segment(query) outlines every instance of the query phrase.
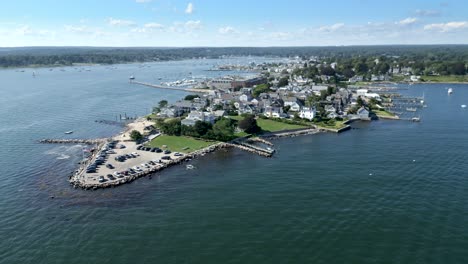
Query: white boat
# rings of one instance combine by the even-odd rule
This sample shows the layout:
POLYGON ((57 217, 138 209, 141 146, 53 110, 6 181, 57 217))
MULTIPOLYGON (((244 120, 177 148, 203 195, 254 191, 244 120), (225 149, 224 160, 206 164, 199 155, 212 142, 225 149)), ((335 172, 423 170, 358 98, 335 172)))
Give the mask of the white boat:
POLYGON ((187 166, 186 164, 186 169, 190 169, 191 170, 195 168, 193 165, 189 164, 187 166))
POLYGON ((448 88, 448 93, 449 95, 453 93, 453 89, 452 88, 448 88))
POLYGON ((407 107, 409 108, 406 108, 407 111, 411 112, 415 112, 418 110, 415 108, 407 107))
POLYGON ((132 74, 129 78, 130 80, 134 80, 135 78, 132 74))
POLYGON ((466 108, 466 105, 463 104, 462 106, 461 104, 461 108, 466 108))
POLYGON ((63 133, 67 134, 72 134, 74 132, 72 131, 67 131, 63 133))

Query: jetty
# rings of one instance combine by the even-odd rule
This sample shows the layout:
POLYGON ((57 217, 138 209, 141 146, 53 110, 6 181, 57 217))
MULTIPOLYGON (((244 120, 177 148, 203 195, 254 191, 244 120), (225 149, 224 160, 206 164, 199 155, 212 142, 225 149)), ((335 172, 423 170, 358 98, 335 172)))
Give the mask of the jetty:
POLYGON ((39 143, 48 144, 91 144, 89 145, 95 144, 99 144, 108 141, 108 139, 106 138, 103 138, 99 139, 43 139, 39 140, 39 143))
POLYGON ((165 86, 154 84, 143 82, 135 81, 133 79, 130 83, 159 89, 175 90, 188 92, 203 93, 208 93, 211 91, 208 89, 201 89, 189 88, 175 87, 169 86, 165 86))

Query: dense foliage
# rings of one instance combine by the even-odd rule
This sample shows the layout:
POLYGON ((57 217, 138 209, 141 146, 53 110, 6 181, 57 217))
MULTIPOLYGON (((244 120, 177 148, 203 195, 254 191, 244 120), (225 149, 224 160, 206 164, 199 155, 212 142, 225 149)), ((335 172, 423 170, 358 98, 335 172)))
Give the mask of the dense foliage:
MULTIPOLYGON (((0 48, 0 67, 18 67, 36 65, 71 65, 77 63, 104 64, 176 60, 203 57, 210 58, 218 58, 222 56, 274 56, 285 57, 298 56, 307 59, 314 56, 329 63, 338 62, 338 68, 334 70, 338 73, 351 77, 354 69, 356 74, 366 74, 370 70, 374 73, 384 73, 393 65, 397 64, 401 67, 409 66, 415 69, 415 74, 428 74, 434 71, 440 74, 465 74, 468 60, 468 45, 394 45, 392 46, 356 46, 334 47, 261 47, 257 48, 249 47, 205 48, 102 48, 80 47, 40 47, 18 48, 0 48), (380 63, 375 64, 374 59, 379 59, 380 63)), ((305 76, 317 74, 317 69, 306 67, 305 76)), ((333 69, 326 67, 321 69, 324 76, 333 74, 333 69)))
POLYGON ((186 126, 181 124, 181 119, 158 120, 157 125, 162 133, 169 135, 173 135, 178 136, 182 135, 195 137, 213 140, 224 141, 229 141, 235 138, 234 134, 235 126, 235 122, 228 118, 221 118, 213 125, 207 122, 197 121, 194 126, 186 126))

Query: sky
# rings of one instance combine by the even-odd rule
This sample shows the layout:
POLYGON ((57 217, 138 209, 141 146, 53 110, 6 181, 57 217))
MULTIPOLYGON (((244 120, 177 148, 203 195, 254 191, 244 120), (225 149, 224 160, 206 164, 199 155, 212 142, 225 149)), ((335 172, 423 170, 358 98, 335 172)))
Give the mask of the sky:
POLYGON ((0 47, 35 46, 111 46, 126 47, 130 46, 171 47, 215 46, 330 46, 353 45, 417 44, 468 44, 468 0, 456 0, 439 1, 431 0, 333 0, 280 0, 81 0, 17 0, 13 1, 1 0, 0 5, 0 47))

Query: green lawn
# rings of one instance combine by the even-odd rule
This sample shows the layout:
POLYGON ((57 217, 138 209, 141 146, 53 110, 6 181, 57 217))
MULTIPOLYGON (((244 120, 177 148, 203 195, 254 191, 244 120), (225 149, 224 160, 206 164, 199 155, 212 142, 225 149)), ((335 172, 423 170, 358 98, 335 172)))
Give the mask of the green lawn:
POLYGON ((314 124, 318 126, 318 127, 334 129, 338 130, 343 128, 346 127, 346 124, 343 123, 346 121, 335 121, 335 125, 330 125, 324 122, 325 121, 321 121, 319 122, 315 122, 314 124))
POLYGON ((381 116, 394 117, 395 115, 385 110, 374 110, 376 109, 372 110, 372 113, 373 111, 376 115, 381 116))
POLYGON ((306 128, 308 127, 303 125, 289 124, 285 123, 267 119, 264 119, 258 118, 257 121, 258 126, 262 128, 263 131, 275 132, 279 131, 297 129, 306 128))
POLYGON ((183 136, 177 136, 161 135, 151 141, 151 142, 146 145, 152 147, 157 147, 162 148, 163 145, 166 145, 168 149, 174 152, 180 152, 187 153, 191 152, 207 147, 216 143, 217 142, 209 142, 199 139, 192 138, 183 136))
POLYGON ((443 83, 446 82, 450 83, 451 82, 468 82, 468 75, 451 75, 447 76, 421 76, 421 79, 425 80, 423 81, 439 82, 443 83))

